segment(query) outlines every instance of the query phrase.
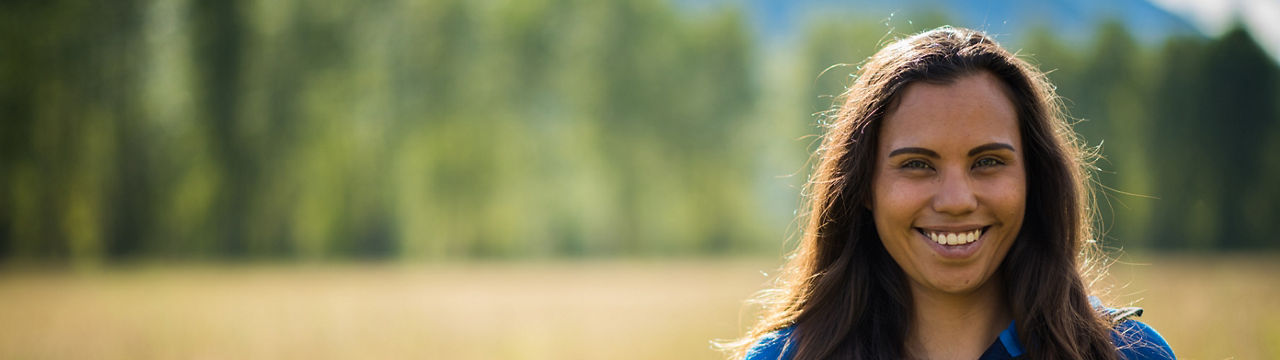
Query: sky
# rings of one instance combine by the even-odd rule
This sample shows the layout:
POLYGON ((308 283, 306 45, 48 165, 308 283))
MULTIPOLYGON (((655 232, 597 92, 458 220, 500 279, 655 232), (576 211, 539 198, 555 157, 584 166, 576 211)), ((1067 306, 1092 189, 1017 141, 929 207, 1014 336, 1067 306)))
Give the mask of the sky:
POLYGON ((1268 52, 1273 58, 1280 59, 1280 0, 1149 0, 1170 11, 1186 18, 1210 36, 1216 36, 1227 30, 1236 18, 1244 23, 1254 37, 1268 52))

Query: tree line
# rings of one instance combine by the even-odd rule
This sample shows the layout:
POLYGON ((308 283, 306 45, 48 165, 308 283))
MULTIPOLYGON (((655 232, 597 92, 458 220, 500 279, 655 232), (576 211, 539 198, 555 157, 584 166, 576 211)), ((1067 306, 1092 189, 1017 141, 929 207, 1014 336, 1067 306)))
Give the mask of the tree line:
MULTIPOLYGON (((126 0, 106 4, 69 1, 0 3, 0 249, 0 259, 87 262, 138 259, 317 259, 394 258, 415 259, 710 255, 782 252, 794 236, 796 211, 822 113, 887 34, 904 34, 948 23, 944 15, 923 14, 890 28, 873 19, 819 19, 794 41, 777 45, 758 38, 743 10, 730 6, 691 11, 659 0, 515 0, 252 1, 126 0)), ((1118 247, 1185 249, 1275 248, 1266 236, 1278 232, 1280 213, 1280 69, 1240 27, 1213 38, 1175 37, 1158 44, 1138 44, 1120 23, 1108 22, 1084 45, 1058 39, 1051 29, 1029 29, 1013 47, 1049 73, 1090 145, 1100 145, 1106 160, 1098 163, 1107 244, 1118 247)))

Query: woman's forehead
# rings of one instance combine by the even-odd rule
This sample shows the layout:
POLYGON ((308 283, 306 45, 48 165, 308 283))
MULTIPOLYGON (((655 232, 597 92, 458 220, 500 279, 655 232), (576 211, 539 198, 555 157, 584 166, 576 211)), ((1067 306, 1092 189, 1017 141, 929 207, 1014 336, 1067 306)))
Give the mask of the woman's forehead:
POLYGON ((907 146, 924 146, 931 143, 938 147, 950 144, 963 145, 974 143, 1003 142, 1019 146, 1019 132, 1015 107, 999 80, 987 72, 979 72, 971 75, 966 75, 946 84, 919 82, 908 85, 900 95, 897 105, 887 114, 881 127, 880 142, 882 148, 893 148, 907 146))

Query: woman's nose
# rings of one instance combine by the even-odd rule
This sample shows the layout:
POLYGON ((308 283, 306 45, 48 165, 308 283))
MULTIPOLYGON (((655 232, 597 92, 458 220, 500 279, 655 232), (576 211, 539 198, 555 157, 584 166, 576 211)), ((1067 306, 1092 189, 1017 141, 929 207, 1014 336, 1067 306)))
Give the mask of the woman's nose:
POLYGON ((950 215, 963 215, 975 211, 977 207, 977 201, 970 178, 966 172, 954 171, 949 174, 944 174, 939 188, 933 199, 933 207, 934 211, 950 215))

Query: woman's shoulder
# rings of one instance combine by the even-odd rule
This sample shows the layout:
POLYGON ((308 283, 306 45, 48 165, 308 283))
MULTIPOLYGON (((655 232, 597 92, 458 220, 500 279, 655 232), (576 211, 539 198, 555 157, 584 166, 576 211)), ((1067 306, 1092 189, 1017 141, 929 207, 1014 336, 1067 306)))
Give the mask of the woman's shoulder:
MULTIPOLYGON (((1153 327, 1132 318, 1143 315, 1142 308, 1107 308, 1095 303, 1104 316, 1108 316, 1115 324, 1112 329, 1112 339, 1122 357, 1127 360, 1160 360, 1176 358, 1169 344, 1153 327)), ((760 337, 757 341, 747 352, 744 360, 781 360, 790 359, 795 355, 792 340, 794 325, 768 333, 760 337)))
POLYGON ((1109 321, 1114 324, 1112 328, 1112 340, 1124 359, 1131 360, 1150 359, 1154 360, 1165 359, 1175 359, 1175 355, 1166 340, 1153 327, 1134 319, 1143 315, 1143 309, 1138 307, 1131 307, 1111 308, 1103 305, 1099 299, 1091 296, 1089 300, 1092 306, 1109 321))
POLYGON ((791 335, 794 327, 787 327, 763 335, 759 339, 747 352, 744 360, 777 360, 790 359, 794 352, 794 348, 790 345, 791 335))
POLYGON ((1131 319, 1124 319, 1119 321, 1113 326, 1112 339, 1123 358, 1129 360, 1143 360, 1176 359, 1170 346, 1162 336, 1152 327, 1142 322, 1131 319))

